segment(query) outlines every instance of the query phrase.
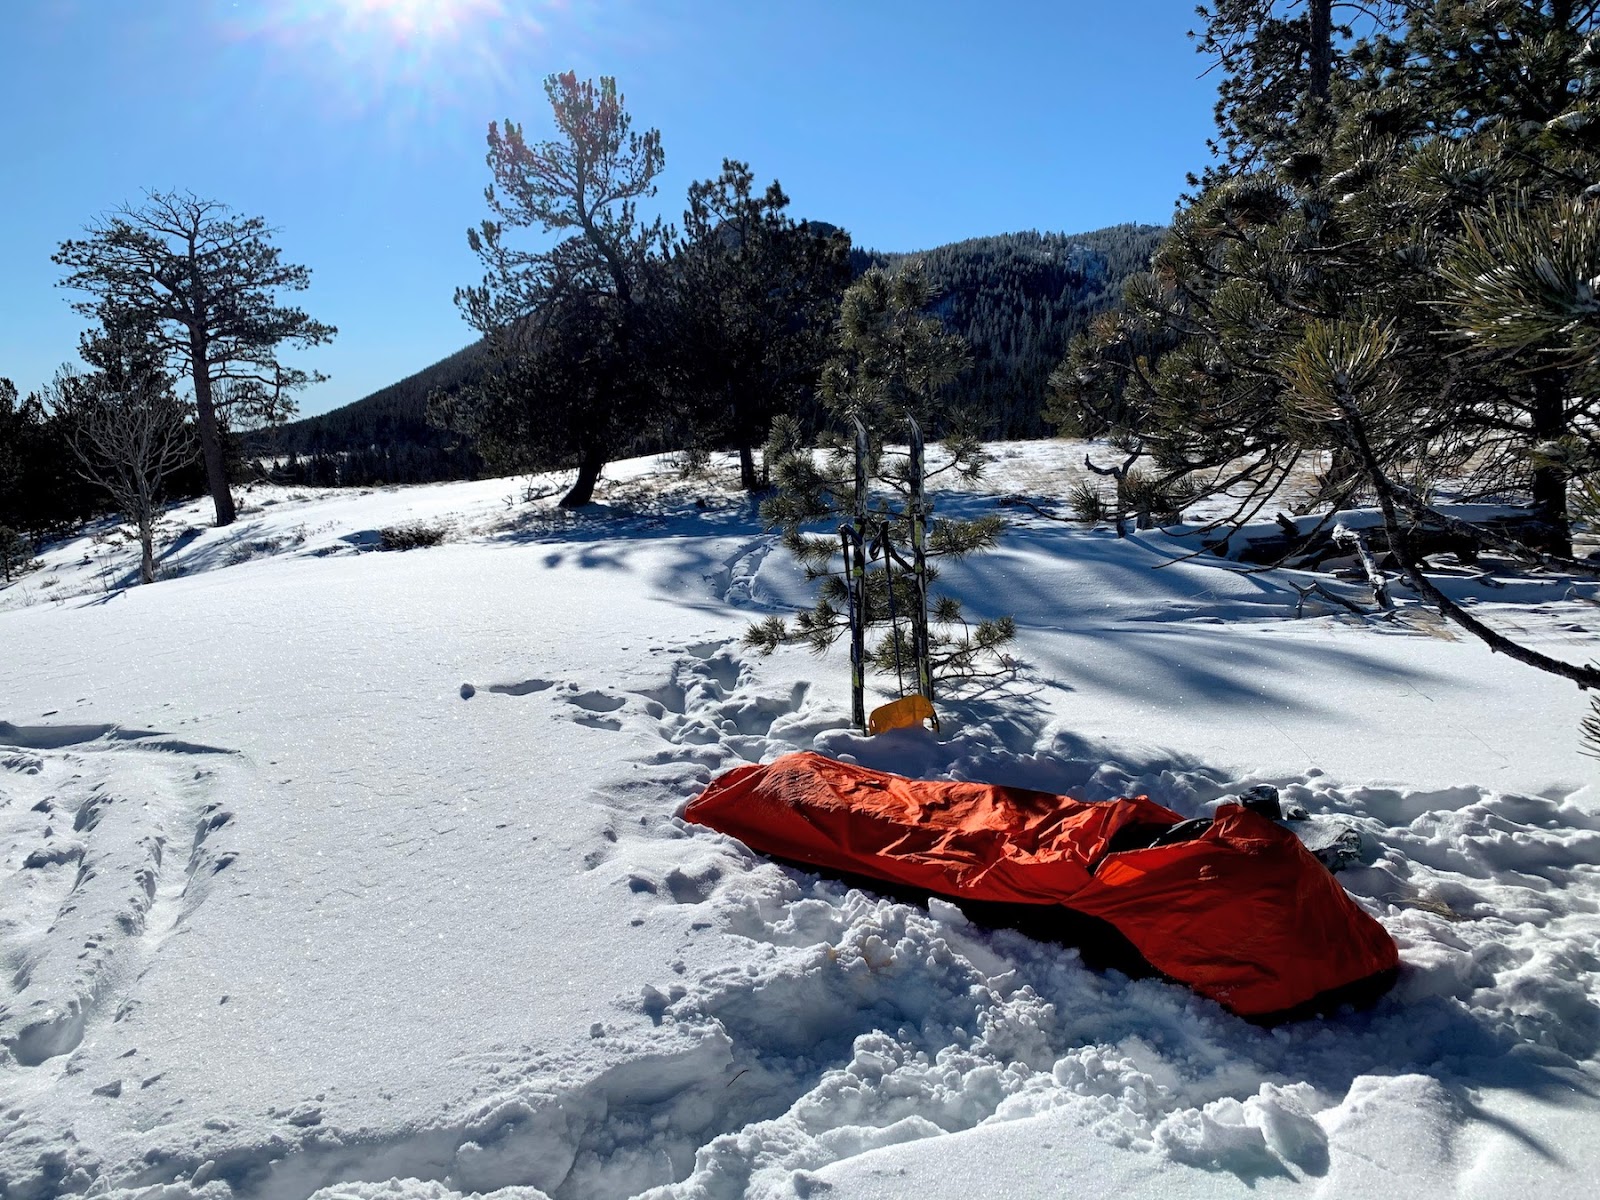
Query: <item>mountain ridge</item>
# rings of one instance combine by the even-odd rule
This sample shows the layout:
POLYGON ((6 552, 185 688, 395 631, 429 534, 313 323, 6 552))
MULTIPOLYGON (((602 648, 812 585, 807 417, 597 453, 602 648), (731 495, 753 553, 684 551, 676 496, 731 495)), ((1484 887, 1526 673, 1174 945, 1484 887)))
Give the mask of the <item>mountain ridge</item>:
MULTIPOLYGON (((1048 432, 1040 415, 1048 374, 1065 352, 1067 341, 1097 314, 1119 301, 1123 280, 1146 265, 1164 226, 1125 223, 1077 234, 1031 230, 969 238, 923 250, 903 252, 851 249, 854 274, 876 266, 892 270, 920 260, 938 297, 930 309, 972 346, 973 366, 958 384, 969 407, 995 437, 1037 437, 1048 432)), ((471 380, 485 353, 481 340, 342 407, 245 436, 246 455, 319 460, 307 482, 412 482, 480 474, 483 464, 459 436, 427 423, 426 398, 434 390, 458 387, 471 380)))

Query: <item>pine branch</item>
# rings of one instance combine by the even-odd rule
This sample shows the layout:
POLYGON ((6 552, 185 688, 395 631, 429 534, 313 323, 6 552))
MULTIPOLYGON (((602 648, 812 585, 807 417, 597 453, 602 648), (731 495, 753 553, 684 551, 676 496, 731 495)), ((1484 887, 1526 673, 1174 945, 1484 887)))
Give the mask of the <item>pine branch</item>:
POLYGON ((1488 528, 1460 520, 1422 501, 1413 489, 1390 481, 1395 501, 1418 519, 1436 522, 1450 531, 1501 551, 1523 563, 1544 567, 1564 573, 1600 578, 1600 563, 1545 552, 1488 528))
POLYGON ((1368 441, 1360 408, 1348 394, 1338 393, 1336 401, 1344 419, 1343 428, 1351 446, 1362 462, 1378 496, 1391 551, 1408 579, 1422 597, 1446 617, 1485 643, 1493 651, 1540 670, 1573 681, 1581 689, 1600 687, 1600 669, 1574 665, 1540 653, 1513 641, 1488 626, 1463 609, 1437 588, 1423 573, 1411 549, 1408 531, 1402 527, 1398 513, 1398 501, 1394 488, 1368 441))

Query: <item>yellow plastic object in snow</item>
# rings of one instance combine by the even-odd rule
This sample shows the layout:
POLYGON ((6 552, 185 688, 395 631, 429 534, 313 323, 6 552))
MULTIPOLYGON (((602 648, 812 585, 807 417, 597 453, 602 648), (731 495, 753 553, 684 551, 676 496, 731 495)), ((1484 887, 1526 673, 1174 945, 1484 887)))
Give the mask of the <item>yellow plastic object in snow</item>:
POLYGON ((870 715, 868 721, 868 734, 875 735, 892 729, 919 726, 926 720, 933 720, 937 728, 936 714, 931 703, 919 693, 914 693, 876 708, 870 715))

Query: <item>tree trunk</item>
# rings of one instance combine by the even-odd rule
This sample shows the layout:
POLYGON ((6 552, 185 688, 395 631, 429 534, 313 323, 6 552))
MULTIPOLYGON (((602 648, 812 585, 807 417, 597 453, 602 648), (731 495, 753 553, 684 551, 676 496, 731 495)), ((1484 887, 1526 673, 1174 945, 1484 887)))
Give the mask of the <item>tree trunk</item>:
POLYGON ((588 505, 592 500, 593 491, 605 462, 605 456, 597 446, 584 450, 577 477, 571 489, 559 502, 559 508, 574 509, 588 505))
POLYGON ((739 449, 741 488, 748 492, 760 490, 760 481, 755 470, 753 455, 753 449, 750 445, 740 444, 739 449))
POLYGON ((141 550, 140 584, 145 585, 155 582, 153 543, 153 525, 148 515, 141 515, 137 522, 138 534, 141 550))
MULTIPOLYGON (((1532 497, 1537 514, 1549 527, 1549 535, 1538 544, 1548 553, 1571 556, 1571 533, 1568 515, 1567 474, 1559 467, 1543 466, 1535 469, 1532 481, 1532 497)), ((1556 371, 1541 371, 1533 377, 1532 437, 1535 445, 1555 439, 1567 432, 1563 393, 1563 374, 1556 371)))
POLYGON ((216 514, 215 525, 221 527, 232 524, 236 518, 236 511, 226 477, 226 468, 222 449, 220 428, 213 403, 206 345, 202 339, 191 337, 191 348, 198 431, 209 491, 214 502, 216 514))
POLYGON ((1359 460, 1347 446, 1335 444, 1331 449, 1328 468, 1323 478, 1325 489, 1323 495, 1325 499, 1342 498, 1344 504, 1348 504, 1355 494, 1358 484, 1365 476, 1359 460))
POLYGON ((1308 55, 1309 81, 1308 90, 1313 99, 1324 101, 1329 99, 1333 57, 1331 12, 1332 0, 1311 0, 1309 7, 1309 51, 1308 55))

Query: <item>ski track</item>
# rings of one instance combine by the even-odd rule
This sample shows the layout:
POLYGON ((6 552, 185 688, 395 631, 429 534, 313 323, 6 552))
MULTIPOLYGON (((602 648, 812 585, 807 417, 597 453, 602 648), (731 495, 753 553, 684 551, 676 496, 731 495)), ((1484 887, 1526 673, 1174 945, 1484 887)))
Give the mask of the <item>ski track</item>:
POLYGON ((0 736, 15 749, 0 748, 0 798, 14 844, 36 837, 38 842, 22 859, 17 886, 28 891, 27 907, 37 916, 55 910, 42 932, 26 918, 6 927, 3 953, 7 990, 0 1012, 0 1043, 22 1066, 37 1067, 76 1048, 89 1022, 117 1004, 118 987, 181 921, 187 903, 199 901, 204 888, 193 888, 198 873, 224 869, 233 859, 203 853, 208 837, 232 818, 219 802, 205 799, 215 780, 214 767, 193 765, 185 759, 225 752, 152 733, 132 733, 104 726, 4 727, 0 736))
MULTIPOLYGON (((78 1072, 70 1055, 98 1024, 123 1021, 134 1009, 130 986, 205 897, 212 877, 236 861, 223 831, 233 818, 226 801, 232 757, 226 751, 150 731, 130 731, 111 726, 0 726, 0 828, 4 834, 9 918, 0 929, 0 1051, 20 1067, 1 1102, 0 1141, 35 1142, 39 1137, 24 1133, 28 1108, 64 1076, 78 1072)), ((60 1194, 90 1181, 86 1173, 68 1181, 72 1169, 58 1150, 47 1149, 37 1158, 34 1178, 6 1181, 17 1198, 60 1194)), ((114 1079, 94 1091, 113 1100, 127 1087, 146 1085, 133 1067, 127 1080, 114 1079)))
POLYGON ((1450 1138, 1474 1113, 1467 1080, 1555 1092, 1589 1071, 1600 1045, 1600 1014, 1588 998, 1600 961, 1579 919, 1599 902, 1600 821, 1555 797, 1510 796, 1470 787, 1430 792, 1334 787, 1320 778, 1227 780, 1207 771, 1143 771, 1040 747, 1007 752, 986 729, 971 729, 942 744, 911 735, 866 741, 843 729, 836 709, 809 703, 805 686, 769 691, 730 641, 655 648, 668 662, 661 683, 632 690, 541 678, 484 686, 497 702, 547 705, 551 718, 599 726, 637 742, 629 773, 595 789, 597 835, 582 864, 602 885, 631 893, 638 923, 690 912, 685 936, 733 936, 749 947, 743 961, 694 976, 683 966, 617 1003, 667 1037, 641 1041, 596 1022, 590 1034, 620 1061, 581 1081, 527 1063, 515 1085, 462 1116, 391 1136, 326 1128, 314 1104, 280 1114, 283 1135, 266 1144, 146 1156, 146 1166, 115 1181, 123 1189, 165 1185, 162 1196, 365 1197, 386 1194, 382 1179, 408 1180, 406 1195, 441 1197, 509 1188, 506 1196, 583 1200, 641 1195, 657 1200, 808 1196, 826 1185, 813 1172, 875 1148, 1063 1110, 1096 1139, 1242 1180, 1321 1178, 1377 1112, 1431 1113, 1450 1138), (1395 993, 1369 1012, 1345 1015, 1337 1038, 1314 1020, 1263 1033, 1176 985, 1087 970, 1072 950, 970 925, 955 906, 936 901, 926 911, 759 859, 728 838, 682 822, 676 813, 719 770, 804 746, 902 768, 942 761, 945 775, 1072 788, 1091 799, 1142 791, 1190 815, 1253 783, 1272 782, 1315 815, 1336 815, 1361 831, 1363 861, 1341 879, 1397 936, 1407 965, 1395 993))

